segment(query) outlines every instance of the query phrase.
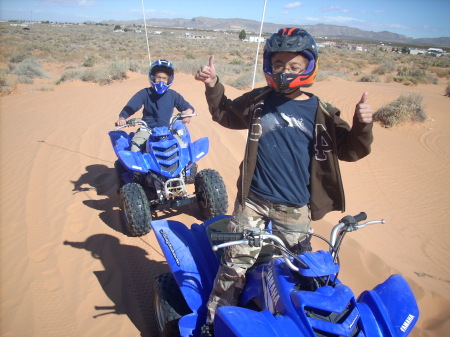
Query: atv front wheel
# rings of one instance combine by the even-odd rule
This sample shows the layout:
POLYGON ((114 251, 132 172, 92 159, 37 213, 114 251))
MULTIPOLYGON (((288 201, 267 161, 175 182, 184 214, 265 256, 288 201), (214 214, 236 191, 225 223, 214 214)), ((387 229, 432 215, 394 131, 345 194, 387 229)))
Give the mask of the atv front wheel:
POLYGON ((219 172, 211 169, 204 169, 197 174, 195 178, 195 191, 197 198, 197 203, 204 219, 208 219, 221 214, 226 214, 228 209, 228 198, 226 188, 223 180, 219 172))
POLYGON ((157 337, 165 337, 180 336, 178 325, 178 322, 181 317, 192 312, 189 308, 172 274, 166 273, 158 276, 155 280, 153 286, 153 308, 154 320, 157 326, 157 337))
POLYGON ((130 236, 143 236, 151 231, 151 213, 146 194, 141 185, 134 183, 129 183, 122 186, 120 190, 120 203, 121 211, 126 228, 130 236))

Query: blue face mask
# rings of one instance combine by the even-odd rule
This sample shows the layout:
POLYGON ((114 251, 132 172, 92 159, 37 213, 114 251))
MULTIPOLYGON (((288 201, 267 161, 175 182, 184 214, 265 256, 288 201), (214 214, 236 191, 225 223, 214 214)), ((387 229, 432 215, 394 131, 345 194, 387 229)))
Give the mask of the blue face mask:
POLYGON ((153 87, 157 93, 161 95, 165 93, 168 89, 171 86, 169 85, 171 84, 167 85, 162 81, 155 83, 152 80, 151 82, 153 87))

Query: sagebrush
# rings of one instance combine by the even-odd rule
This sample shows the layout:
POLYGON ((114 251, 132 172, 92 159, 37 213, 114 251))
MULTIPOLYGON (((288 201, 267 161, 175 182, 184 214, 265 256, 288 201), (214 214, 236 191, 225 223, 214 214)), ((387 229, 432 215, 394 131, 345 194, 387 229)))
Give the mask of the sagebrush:
POLYGON ((394 101, 389 104, 384 106, 377 111, 374 115, 374 120, 380 122, 382 126, 386 127, 390 127, 409 121, 424 121, 427 117, 422 104, 423 96, 416 94, 407 94, 399 97, 394 101))

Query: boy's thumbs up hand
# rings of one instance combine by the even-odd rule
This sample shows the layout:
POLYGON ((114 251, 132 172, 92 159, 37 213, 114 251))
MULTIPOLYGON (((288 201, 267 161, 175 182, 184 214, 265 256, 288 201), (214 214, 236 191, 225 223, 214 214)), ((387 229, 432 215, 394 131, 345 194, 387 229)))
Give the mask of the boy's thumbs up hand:
POLYGON ((362 123, 371 123, 373 120, 373 112, 371 106, 367 103, 368 99, 368 92, 364 92, 360 100, 356 106, 355 113, 356 116, 358 120, 362 123))

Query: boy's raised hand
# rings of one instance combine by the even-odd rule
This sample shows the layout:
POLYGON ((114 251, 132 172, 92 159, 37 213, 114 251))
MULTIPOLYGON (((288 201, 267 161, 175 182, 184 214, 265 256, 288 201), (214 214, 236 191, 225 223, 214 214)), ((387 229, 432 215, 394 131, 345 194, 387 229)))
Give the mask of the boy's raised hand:
POLYGON ((364 92, 360 100, 356 106, 355 110, 355 114, 357 118, 361 123, 365 123, 367 124, 372 122, 373 120, 373 112, 371 106, 367 103, 368 97, 368 92, 364 92))
POLYGON ((204 83, 210 86, 210 87, 214 87, 217 81, 217 76, 214 64, 214 55, 211 55, 209 59, 209 63, 210 64, 201 66, 199 70, 196 72, 195 79, 204 83))

